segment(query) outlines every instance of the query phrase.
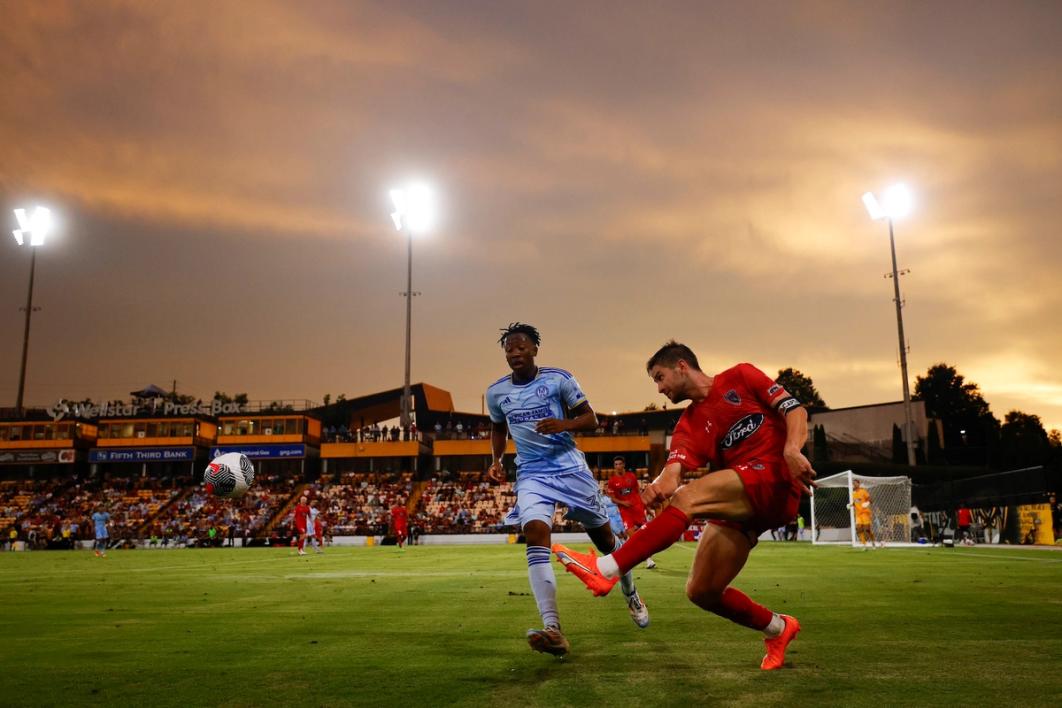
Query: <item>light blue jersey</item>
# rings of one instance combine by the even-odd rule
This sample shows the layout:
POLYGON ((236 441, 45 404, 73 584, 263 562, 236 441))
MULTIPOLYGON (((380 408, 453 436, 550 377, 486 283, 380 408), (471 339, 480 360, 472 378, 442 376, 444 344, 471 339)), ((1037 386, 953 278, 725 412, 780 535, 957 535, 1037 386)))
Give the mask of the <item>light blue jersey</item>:
POLYGON ((548 418, 565 419, 567 410, 574 409, 587 400, 573 376, 565 370, 541 366, 534 380, 522 385, 514 383, 509 375, 489 386, 486 396, 491 420, 495 423, 506 423, 516 446, 517 480, 516 485, 517 503, 503 520, 505 524, 523 527, 532 521, 540 521, 550 526, 558 504, 568 507, 566 518, 579 522, 586 528, 597 528, 608 523, 598 487, 591 474, 583 455, 568 432, 545 435, 535 431, 538 421, 548 418))
POLYGON ((94 512, 91 518, 95 525, 95 537, 98 539, 107 538, 108 536, 107 524, 110 518, 110 514, 107 512, 94 512))
POLYGON ((585 459, 569 432, 546 434, 536 432, 535 427, 538 422, 546 418, 566 419, 566 410, 574 409, 587 400, 572 374, 562 369, 549 367, 540 367, 534 379, 526 384, 514 384, 511 375, 503 377, 489 387, 486 394, 488 412, 493 423, 506 423, 516 446, 518 477, 552 475, 586 467, 585 459))

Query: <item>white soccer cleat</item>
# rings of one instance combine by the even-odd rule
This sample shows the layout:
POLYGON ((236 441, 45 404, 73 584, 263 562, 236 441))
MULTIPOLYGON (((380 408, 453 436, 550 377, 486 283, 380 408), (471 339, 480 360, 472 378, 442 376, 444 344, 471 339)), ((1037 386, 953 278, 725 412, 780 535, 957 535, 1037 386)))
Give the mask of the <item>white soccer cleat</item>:
POLYGON ((636 591, 628 599, 628 608, 632 619, 637 626, 644 629, 650 625, 650 617, 646 606, 636 591))
POLYGON ((650 569, 655 569, 657 566, 656 562, 651 558, 647 560, 646 564, 646 568, 652 570, 650 569))
POLYGON ((303 556, 307 555, 305 551, 300 549, 296 555, 303 556))

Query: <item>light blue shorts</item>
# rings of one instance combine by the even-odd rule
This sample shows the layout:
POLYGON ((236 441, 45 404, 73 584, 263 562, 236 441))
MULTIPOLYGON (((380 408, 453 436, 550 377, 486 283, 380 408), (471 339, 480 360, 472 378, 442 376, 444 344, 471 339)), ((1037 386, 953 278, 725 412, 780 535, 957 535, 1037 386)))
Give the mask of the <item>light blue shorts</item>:
POLYGON ((565 518, 579 522, 585 528, 595 528, 608 524, 609 520, 600 496, 600 489, 587 468, 583 467, 554 474, 518 477, 516 484, 517 503, 509 512, 503 522, 507 525, 515 525, 522 528, 531 521, 539 520, 551 526, 557 505, 565 505, 568 509, 565 518))

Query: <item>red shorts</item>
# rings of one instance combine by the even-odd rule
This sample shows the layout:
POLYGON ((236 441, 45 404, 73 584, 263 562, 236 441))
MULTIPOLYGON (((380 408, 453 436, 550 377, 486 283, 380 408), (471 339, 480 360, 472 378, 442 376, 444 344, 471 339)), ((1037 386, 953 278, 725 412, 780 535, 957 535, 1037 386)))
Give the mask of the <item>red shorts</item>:
POLYGON ((629 531, 639 527, 644 526, 647 522, 644 508, 640 509, 625 507, 619 507, 619 511, 625 527, 629 531))
POLYGON ((796 517, 803 490, 797 481, 793 479, 784 461, 773 461, 754 461, 732 467, 739 475, 753 510, 753 518, 744 521, 710 520, 711 524, 735 529, 745 533, 753 547, 764 531, 786 525, 796 517))
POLYGON ((297 523, 296 522, 295 527, 296 532, 301 535, 306 533, 306 526, 305 522, 301 524, 297 523))
POLYGON ((396 537, 404 537, 408 535, 408 529, 407 525, 403 524, 401 525, 395 524, 394 529, 396 537))

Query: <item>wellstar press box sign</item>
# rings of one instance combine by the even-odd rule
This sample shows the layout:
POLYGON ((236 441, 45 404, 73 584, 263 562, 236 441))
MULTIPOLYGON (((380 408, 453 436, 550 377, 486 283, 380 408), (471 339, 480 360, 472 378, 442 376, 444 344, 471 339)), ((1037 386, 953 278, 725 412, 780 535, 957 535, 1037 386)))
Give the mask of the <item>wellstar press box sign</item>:
POLYGON ((242 414, 248 412, 248 405, 232 402, 225 402, 215 399, 211 402, 194 404, 179 404, 154 398, 150 404, 95 404, 73 403, 62 400, 46 410, 55 422, 67 417, 73 417, 87 419, 117 417, 133 417, 141 415, 182 416, 216 416, 224 414, 242 414))

